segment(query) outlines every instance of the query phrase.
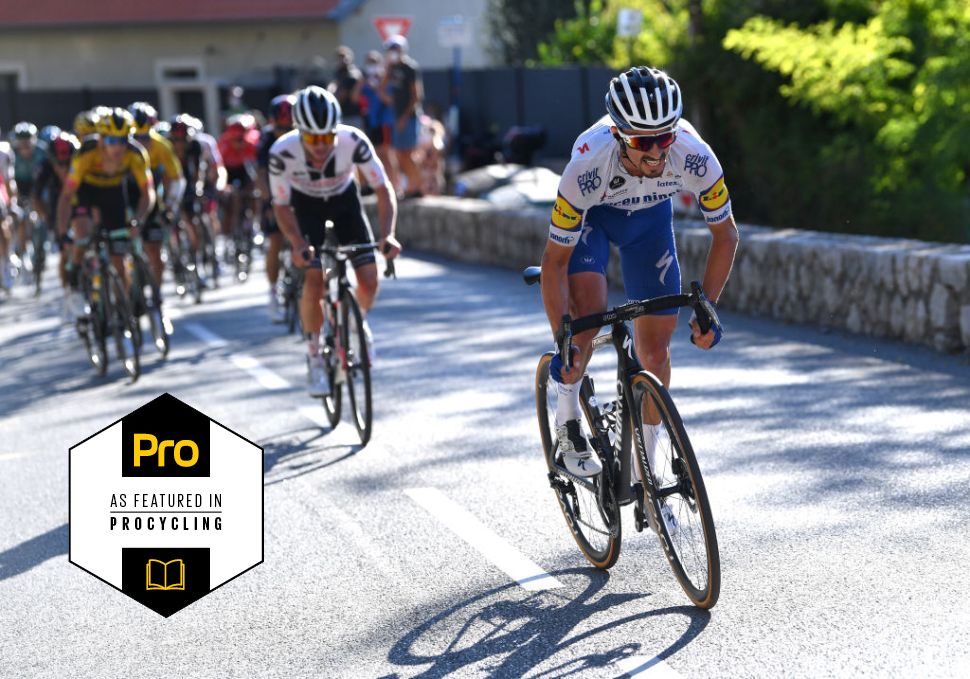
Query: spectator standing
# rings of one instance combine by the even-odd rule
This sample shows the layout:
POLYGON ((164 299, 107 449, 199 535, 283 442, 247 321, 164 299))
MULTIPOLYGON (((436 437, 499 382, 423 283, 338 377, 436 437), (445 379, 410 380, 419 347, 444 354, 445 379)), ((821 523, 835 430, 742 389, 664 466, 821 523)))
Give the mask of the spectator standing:
POLYGON ((354 93, 358 85, 363 79, 363 75, 355 64, 353 51, 348 46, 340 46, 335 50, 336 66, 333 79, 328 86, 329 91, 334 94, 341 108, 343 122, 354 127, 362 128, 363 124, 359 102, 354 93))
POLYGON ((418 139, 420 109, 423 98, 423 87, 418 63, 407 55, 408 44, 405 37, 399 35, 389 38, 385 43, 386 71, 382 86, 382 99, 392 107, 394 118, 391 143, 400 170, 407 178, 405 198, 421 197, 421 178, 413 156, 418 139))
POLYGON ((396 169, 391 158, 391 127, 394 121, 393 110, 381 98, 380 90, 385 71, 381 54, 375 50, 371 50, 366 57, 363 77, 358 83, 352 98, 359 103, 363 120, 363 130, 374 146, 377 154, 384 166, 392 185, 397 186, 399 181, 396 169))

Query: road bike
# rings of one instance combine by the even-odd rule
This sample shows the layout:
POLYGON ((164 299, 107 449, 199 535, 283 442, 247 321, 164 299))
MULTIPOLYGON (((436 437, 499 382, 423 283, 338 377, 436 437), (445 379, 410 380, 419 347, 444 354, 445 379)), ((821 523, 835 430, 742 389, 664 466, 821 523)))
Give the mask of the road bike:
POLYGON ((106 251, 106 240, 125 238, 129 235, 127 227, 106 232, 99 230, 94 236, 76 241, 76 246, 84 248, 79 275, 79 287, 86 300, 86 310, 76 319, 76 327, 84 345, 90 361, 99 376, 106 373, 108 362, 107 346, 109 337, 113 339, 117 356, 133 383, 140 376, 140 356, 137 320, 131 313, 128 295, 121 277, 112 265, 106 251))
POLYGON ((170 338, 172 331, 171 321, 164 315, 161 292, 152 274, 143 249, 143 242, 140 234, 131 239, 132 248, 131 257, 128 264, 131 279, 130 296, 130 308, 136 320, 135 325, 137 331, 136 340, 140 347, 143 343, 140 319, 143 315, 147 317, 154 345, 163 358, 167 357, 170 347, 170 338))
POLYGON ((277 281, 276 292, 278 304, 283 311, 283 323, 287 326, 287 331, 291 334, 298 330, 302 333, 299 306, 302 295, 304 276, 304 270, 294 264, 290 248, 285 248, 280 254, 280 273, 277 281))
MULTIPOLYGON (((556 346, 564 365, 570 366, 572 335, 609 325, 609 330, 594 337, 592 350, 612 344, 617 356, 616 391, 597 395, 592 378, 584 373, 580 390, 580 401, 591 445, 603 464, 603 472, 591 479, 574 475, 565 469, 555 432, 556 390, 549 366, 556 352, 548 352, 539 359, 535 381, 537 416, 550 483, 572 535, 587 560, 597 568, 609 569, 619 557, 622 534, 620 507, 632 504, 636 531, 648 526, 655 532, 675 576, 689 599, 698 607, 708 609, 716 604, 720 588, 720 562, 714 523, 701 472, 683 422, 667 389, 657 377, 642 368, 633 350, 633 339, 625 323, 643 315, 686 306, 693 307, 702 334, 721 323, 698 282, 692 282, 690 294, 670 295, 629 303, 575 320, 564 315, 556 346), (653 460, 646 451, 643 426, 658 415, 662 426, 656 427, 656 454, 653 460)), ((531 285, 540 280, 540 267, 528 267, 522 276, 531 285)))
MULTIPOLYGON (((331 426, 336 427, 340 421, 342 409, 342 386, 346 385, 353 421, 363 446, 368 443, 372 433, 372 407, 371 362, 362 313, 347 274, 347 264, 355 254, 377 248, 377 242, 340 246, 328 244, 334 242, 333 223, 327 220, 325 245, 309 251, 312 268, 323 268, 326 263, 326 288, 322 300, 324 321, 320 336, 320 349, 330 386, 330 394, 323 397, 323 405, 331 426)), ((395 276, 394 260, 387 260, 385 277, 395 276)))

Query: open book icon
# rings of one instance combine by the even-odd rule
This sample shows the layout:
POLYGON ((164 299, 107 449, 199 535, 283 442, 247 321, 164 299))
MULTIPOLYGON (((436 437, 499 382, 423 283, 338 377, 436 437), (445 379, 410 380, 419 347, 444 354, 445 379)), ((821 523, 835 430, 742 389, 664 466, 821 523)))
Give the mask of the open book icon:
POLYGON ((146 565, 146 590, 185 590, 185 564, 181 558, 166 562, 151 558, 146 565))

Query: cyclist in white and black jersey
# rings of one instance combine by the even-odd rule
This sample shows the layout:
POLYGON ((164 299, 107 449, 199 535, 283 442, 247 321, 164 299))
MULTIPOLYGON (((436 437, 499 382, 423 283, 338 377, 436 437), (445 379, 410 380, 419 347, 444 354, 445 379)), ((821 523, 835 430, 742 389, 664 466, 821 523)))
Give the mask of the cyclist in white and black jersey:
POLYGON ((13 197, 16 193, 16 186, 14 174, 15 158, 13 150, 9 143, 0 140, 0 287, 9 292, 12 285, 9 259, 9 245, 12 233, 12 203, 13 197))
MULTIPOLYGON (((683 188, 695 194, 713 238, 702 283, 706 296, 716 302, 730 274, 739 237, 721 167, 714 153, 689 122, 682 119, 682 95, 676 82, 658 68, 634 67, 612 79, 605 100, 608 114, 579 136, 563 174, 551 218, 549 238, 543 255, 541 285, 545 309, 554 333, 558 336, 562 317, 567 312, 576 317, 605 311, 607 302, 606 272, 611 242, 619 247, 625 291, 631 301, 681 292, 681 279, 673 233, 671 199, 683 188)), ((593 476, 602 469, 580 429, 579 390, 595 330, 575 336, 577 352, 573 370, 565 370, 557 354, 550 369, 558 384, 557 433, 567 470, 579 475, 593 476)), ((634 323, 635 347, 640 364, 670 386, 670 341, 677 323, 677 309, 637 318, 634 323)), ((713 329, 702 336, 692 318, 692 341, 704 350, 713 347, 721 337, 713 329)), ((648 447, 656 441, 657 431, 647 418, 643 437, 648 447)))
MULTIPOLYGON (((323 88, 311 86, 299 91, 293 108, 294 130, 281 136, 270 148, 268 167, 274 213, 281 231, 291 244, 295 263, 304 267, 310 263, 303 256, 308 246, 321 247, 324 241, 326 221, 333 220, 338 241, 342 246, 374 241, 370 225, 360 203, 359 190, 354 174, 355 166, 376 194, 380 227, 379 248, 389 260, 400 252, 400 245, 394 237, 397 207, 394 193, 371 143, 361 130, 340 123, 340 107, 334 96, 323 88)), ((323 271, 307 269, 301 302, 301 319, 308 336, 308 379, 310 395, 321 396, 329 393, 323 359, 319 354, 319 334, 323 321, 320 301, 323 294, 323 271)), ((366 250, 352 258, 357 281, 356 295, 364 315, 372 308, 378 289, 378 279, 374 251, 366 250)), ((365 332, 370 335, 365 319, 365 332)))

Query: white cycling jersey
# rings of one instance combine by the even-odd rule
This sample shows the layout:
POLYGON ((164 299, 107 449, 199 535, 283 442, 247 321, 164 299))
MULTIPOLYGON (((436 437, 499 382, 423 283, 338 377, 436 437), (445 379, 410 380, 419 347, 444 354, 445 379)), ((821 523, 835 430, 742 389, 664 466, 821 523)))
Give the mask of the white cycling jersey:
POLYGON ((274 204, 289 205, 292 190, 314 198, 327 199, 343 193, 353 181, 355 166, 359 166, 366 181, 373 188, 385 185, 387 180, 383 165, 376 155, 370 141, 362 131, 351 126, 339 124, 336 129, 335 144, 328 159, 322 169, 311 167, 306 158, 299 131, 294 130, 281 136, 270 148, 268 167, 271 191, 274 204))
POLYGON ((11 187, 14 177, 15 157, 12 148, 8 142, 0 141, 0 205, 5 206, 9 204, 11 187))
POLYGON ((629 174, 620 161, 620 149, 611 132, 612 120, 606 115, 579 136, 575 143, 571 158, 562 175, 550 225, 550 240, 570 247, 575 245, 581 233, 587 210, 597 206, 607 206, 631 212, 652 207, 669 200, 684 188, 696 196, 706 221, 711 224, 722 222, 731 215, 731 201, 724 181, 722 169, 714 153, 689 122, 683 119, 678 122, 676 140, 670 148, 663 175, 657 178, 636 177, 629 174))
POLYGON ((202 152, 202 158, 207 165, 211 167, 218 167, 223 165, 222 157, 216 140, 212 135, 198 131, 193 138, 199 142, 202 152))

